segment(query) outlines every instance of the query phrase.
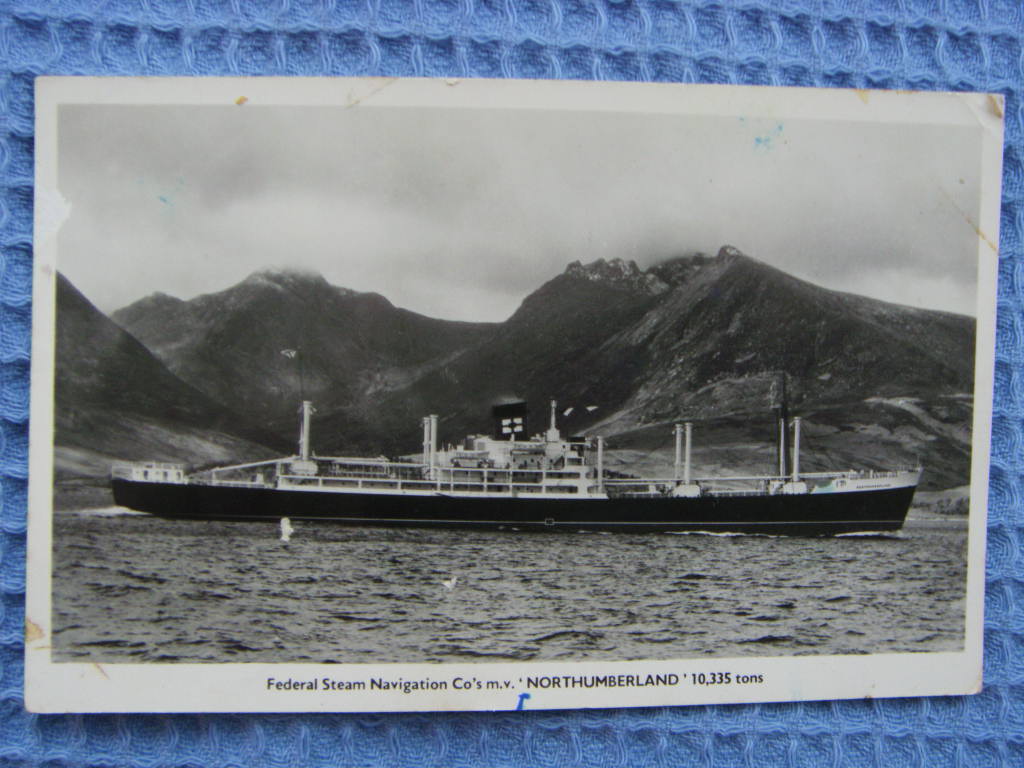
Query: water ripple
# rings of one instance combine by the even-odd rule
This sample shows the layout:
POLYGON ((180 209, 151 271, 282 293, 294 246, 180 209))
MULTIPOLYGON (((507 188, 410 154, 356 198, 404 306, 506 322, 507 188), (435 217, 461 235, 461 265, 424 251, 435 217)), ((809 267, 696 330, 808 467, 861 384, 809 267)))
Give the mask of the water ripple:
POLYGON ((281 545, 276 524, 168 521, 149 517, 60 513, 55 520, 54 591, 54 653, 57 660, 173 662, 326 662, 539 661, 559 659, 661 659, 711 656, 819 654, 957 650, 963 645, 966 526, 912 523, 897 537, 802 539, 797 538, 640 535, 585 536, 569 534, 362 529, 298 523, 289 547, 281 545))

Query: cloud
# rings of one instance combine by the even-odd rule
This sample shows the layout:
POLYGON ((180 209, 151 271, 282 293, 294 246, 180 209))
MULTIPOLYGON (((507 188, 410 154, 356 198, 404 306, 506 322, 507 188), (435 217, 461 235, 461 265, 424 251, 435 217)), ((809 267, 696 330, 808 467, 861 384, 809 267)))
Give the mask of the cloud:
POLYGON ((443 318, 500 320, 510 315, 524 296, 576 259, 633 258, 644 267, 673 255, 733 244, 760 260, 829 287, 891 299, 892 285, 914 285, 901 300, 932 307, 974 311, 977 236, 966 219, 979 210, 978 132, 963 128, 577 112, 387 108, 102 106, 62 106, 60 126, 60 188, 73 210, 60 235, 60 266, 83 291, 108 312, 157 289, 184 297, 227 287, 257 269, 284 265, 318 270, 337 285, 380 292, 400 306, 443 318))

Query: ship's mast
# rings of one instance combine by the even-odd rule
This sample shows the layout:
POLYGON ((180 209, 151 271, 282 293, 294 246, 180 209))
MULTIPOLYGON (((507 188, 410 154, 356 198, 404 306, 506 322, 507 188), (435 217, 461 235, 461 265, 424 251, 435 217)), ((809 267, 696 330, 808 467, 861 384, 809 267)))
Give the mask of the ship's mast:
POLYGON ((429 463, 432 471, 436 467, 436 463, 438 448, 438 415, 432 413, 428 418, 429 422, 430 442, 430 456, 429 463))
POLYGON ((675 470, 674 477, 676 484, 681 481, 685 485, 690 485, 691 477, 692 422, 687 422, 683 424, 676 423, 675 428, 675 470), (685 436, 685 449, 684 446, 684 434, 685 436))
POLYGON ((546 437, 548 442, 555 442, 560 440, 560 434, 557 428, 556 419, 557 402, 553 399, 550 402, 550 422, 546 437))
POLYGON ((301 409, 300 435, 299 444, 299 448, 300 458, 304 461, 309 460, 310 450, 310 423, 313 410, 312 402, 303 399, 301 409))
POLYGON ((431 429, 429 417, 422 417, 422 424, 423 430, 422 457, 423 463, 427 465, 431 465, 431 429))
POLYGON ((788 403, 786 389, 786 374, 782 371, 779 383, 779 432, 778 459, 779 475, 784 477, 790 474, 791 463, 787 448, 788 412, 788 403))
POLYGON ((684 476, 683 481, 685 485, 690 485, 691 479, 691 458, 692 436, 692 423, 688 422, 685 425, 685 448, 684 471, 684 476))
POLYGON ((785 476, 785 454, 786 432, 786 422, 784 418, 780 416, 778 423, 779 432, 777 453, 778 455, 778 472, 779 476, 785 476))
POLYGON ((676 483, 679 483, 682 477, 682 425, 678 423, 674 425, 675 447, 674 478, 676 483))
POLYGON ((792 480, 796 483, 799 479, 800 466, 799 462, 800 458, 800 439, 801 417, 794 417, 793 422, 794 437, 793 442, 793 455, 792 480))

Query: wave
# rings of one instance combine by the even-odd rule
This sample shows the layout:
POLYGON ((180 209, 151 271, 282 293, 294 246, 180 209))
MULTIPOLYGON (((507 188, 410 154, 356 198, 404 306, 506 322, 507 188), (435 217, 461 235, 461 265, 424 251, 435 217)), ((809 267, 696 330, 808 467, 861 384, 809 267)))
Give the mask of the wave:
POLYGON ((95 517, 143 516, 149 516, 146 513, 119 506, 108 506, 108 507, 76 509, 68 510, 68 513, 82 516, 95 517))
POLYGON ((766 644, 787 643, 795 641, 793 635, 765 635, 760 637, 736 641, 739 644, 766 644))

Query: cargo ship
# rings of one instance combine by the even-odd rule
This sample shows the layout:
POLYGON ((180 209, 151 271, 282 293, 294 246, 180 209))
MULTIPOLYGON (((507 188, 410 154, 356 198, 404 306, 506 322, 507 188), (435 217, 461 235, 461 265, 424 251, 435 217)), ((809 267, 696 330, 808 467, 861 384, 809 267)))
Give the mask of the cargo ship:
POLYGON ((671 477, 631 477, 605 467, 605 440, 599 436, 563 436, 557 425, 554 401, 547 430, 529 437, 526 402, 495 405, 491 433, 471 435, 459 445, 439 445, 437 414, 422 418, 422 453, 412 458, 317 456, 310 446, 312 402, 302 402, 297 455, 190 472, 182 464, 146 462, 116 464, 111 471, 115 504, 162 517, 219 520, 321 521, 366 526, 483 528, 527 531, 695 532, 818 536, 895 531, 902 527, 921 475, 921 468, 803 472, 800 468, 801 418, 789 419, 785 406, 778 408, 778 471, 765 475, 699 477, 692 470, 693 423, 675 424, 675 463, 671 477))

